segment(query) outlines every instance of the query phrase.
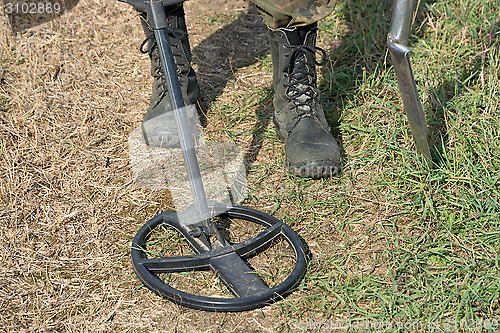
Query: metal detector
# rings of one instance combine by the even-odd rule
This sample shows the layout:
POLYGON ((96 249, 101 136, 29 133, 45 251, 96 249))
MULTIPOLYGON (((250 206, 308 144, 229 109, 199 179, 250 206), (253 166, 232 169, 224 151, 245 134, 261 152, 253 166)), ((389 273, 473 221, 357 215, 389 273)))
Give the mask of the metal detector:
POLYGON ((292 229, 276 218, 257 210, 230 203, 208 203, 197 155, 197 143, 192 132, 192 127, 183 100, 168 35, 169 31, 163 3, 159 0, 146 0, 145 6, 149 23, 154 31, 163 71, 167 82, 167 90, 173 105, 173 111, 180 141, 180 149, 186 170, 191 195, 194 203, 183 211, 166 211, 149 220, 138 232, 132 243, 132 263, 137 276, 143 284, 155 293, 183 306, 209 311, 242 311, 261 307, 286 296, 296 287, 306 272, 306 255, 304 246, 299 237, 292 229), (248 260, 254 256, 268 249, 272 243, 282 240, 292 250, 294 266, 283 281, 270 286, 264 282, 258 272, 249 265, 248 260), (210 297, 192 294, 178 289, 169 283, 169 274, 212 270, 222 283, 232 293, 232 297, 210 297), (173 228, 186 241, 194 254, 175 256, 150 256, 150 241, 161 227, 173 228), (260 232, 243 241, 231 242, 224 234, 222 228, 214 223, 213 219, 234 220, 241 220, 262 226, 260 232))

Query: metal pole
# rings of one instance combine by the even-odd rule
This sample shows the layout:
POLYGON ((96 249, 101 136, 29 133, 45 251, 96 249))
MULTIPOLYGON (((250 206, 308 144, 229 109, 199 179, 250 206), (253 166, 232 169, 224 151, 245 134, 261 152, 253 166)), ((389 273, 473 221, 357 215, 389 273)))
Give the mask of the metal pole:
POLYGON ((180 143, 186 167, 191 190, 198 217, 201 222, 202 226, 209 228, 209 222, 210 216, 205 192, 203 186, 199 165, 197 160, 194 140, 191 131, 188 118, 184 108, 184 103, 177 74, 177 72, 168 37, 167 28, 167 22, 164 7, 161 0, 146 0, 146 8, 148 17, 148 21, 153 28, 157 44, 162 67, 167 78, 167 89, 171 99, 174 112, 175 119, 179 133, 180 143))

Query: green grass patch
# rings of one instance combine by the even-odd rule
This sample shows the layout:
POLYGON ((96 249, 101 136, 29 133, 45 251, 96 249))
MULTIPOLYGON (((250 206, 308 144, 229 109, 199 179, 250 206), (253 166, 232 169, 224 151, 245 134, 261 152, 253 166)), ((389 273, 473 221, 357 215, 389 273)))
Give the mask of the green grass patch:
MULTIPOLYGON (((338 321, 368 320, 373 322, 420 323, 415 330, 436 331, 444 329, 459 331, 486 320, 500 321, 500 139, 499 14, 497 1, 466 2, 462 1, 440 2, 422 1, 414 23, 410 46, 414 48, 412 66, 433 139, 441 154, 435 169, 427 170, 423 159, 416 153, 385 42, 390 22, 391 5, 358 0, 340 3, 333 14, 320 24, 319 44, 327 49, 330 61, 322 71, 319 83, 327 115, 346 151, 344 173, 339 180, 307 181, 291 177, 275 182, 268 179, 282 163, 279 159, 254 168, 250 173, 255 185, 247 204, 274 203, 274 214, 299 231, 314 253, 306 278, 296 293, 278 305, 283 315, 293 319, 279 329, 297 329, 297 323, 332 323, 338 321)), ((320 331, 320 325, 308 329, 320 331)))

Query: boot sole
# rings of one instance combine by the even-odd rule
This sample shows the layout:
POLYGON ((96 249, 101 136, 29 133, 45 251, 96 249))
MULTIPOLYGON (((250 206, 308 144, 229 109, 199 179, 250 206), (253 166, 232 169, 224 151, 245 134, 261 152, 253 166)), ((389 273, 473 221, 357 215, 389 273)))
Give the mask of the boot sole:
POLYGON ((325 178, 330 178, 338 176, 342 173, 342 169, 341 165, 330 160, 317 160, 307 161, 303 163, 299 164, 292 164, 287 159, 286 164, 287 170, 297 176, 304 178, 318 179, 325 178))

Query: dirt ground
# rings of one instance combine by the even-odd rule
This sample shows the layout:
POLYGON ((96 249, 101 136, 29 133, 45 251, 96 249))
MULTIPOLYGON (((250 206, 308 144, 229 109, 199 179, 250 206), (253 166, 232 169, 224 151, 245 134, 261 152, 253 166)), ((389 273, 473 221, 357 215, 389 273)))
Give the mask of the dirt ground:
MULTIPOLYGON (((287 318, 276 305, 242 313, 206 313, 177 306, 154 295, 134 277, 130 257, 131 239, 145 220, 170 207, 164 191, 150 191, 139 188, 132 182, 128 158, 127 135, 139 125, 148 104, 151 82, 148 57, 137 51, 144 37, 136 14, 130 6, 113 0, 65 1, 67 10, 63 15, 38 23, 31 20, 9 22, 4 12, 2 16, 1 53, 2 58, 1 89, 10 106, 0 111, 1 186, 0 237, 0 324, 6 332, 63 332, 274 332, 280 328, 287 331, 287 318)), ((264 26, 255 8, 240 0, 191 0, 185 5, 193 53, 193 60, 203 91, 202 108, 210 113, 212 101, 224 99, 228 83, 236 96, 256 87, 269 87, 271 76, 269 71, 256 71, 252 66, 266 56, 268 51, 264 26), (234 71, 245 66, 235 77, 234 71)), ((269 149, 247 154, 246 159, 252 163, 265 162, 275 151, 269 149)), ((249 120, 249 126, 269 125, 268 120, 261 121, 249 120)), ((266 143, 251 141, 247 145, 260 147, 266 143)))

